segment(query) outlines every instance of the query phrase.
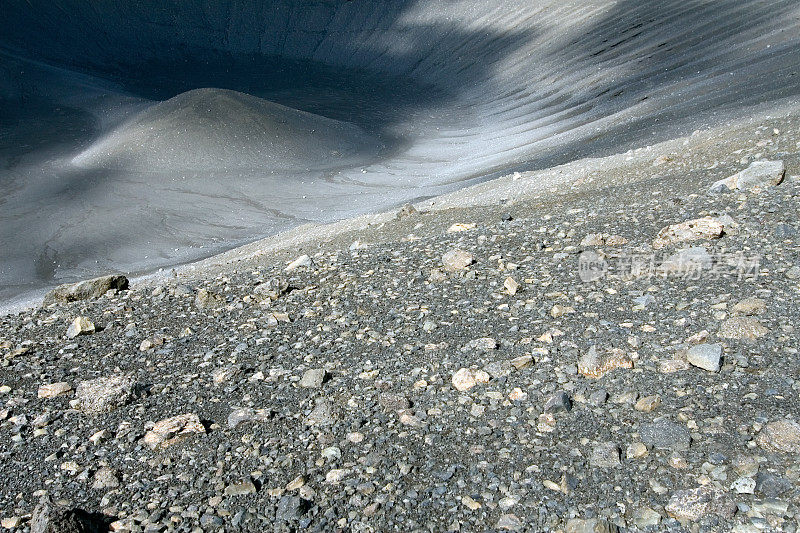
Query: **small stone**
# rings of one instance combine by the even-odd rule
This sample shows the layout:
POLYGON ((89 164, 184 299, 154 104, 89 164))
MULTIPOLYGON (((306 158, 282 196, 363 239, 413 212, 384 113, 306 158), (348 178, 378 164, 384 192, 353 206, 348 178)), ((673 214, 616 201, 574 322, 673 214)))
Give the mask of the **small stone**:
POLYGON ((555 418, 553 414, 549 413, 543 413, 538 416, 537 423, 537 430, 544 433, 549 433, 554 431, 556 427, 557 423, 555 418))
POLYGON ((620 465, 620 451, 618 446, 612 442, 604 442, 596 445, 593 449, 590 458, 590 464, 595 467, 602 468, 613 468, 620 465))
POLYGON ((546 402, 544 406, 544 412, 557 413, 569 412, 572 408, 572 403, 568 394, 564 391, 560 391, 551 396, 546 402))
POLYGON ((340 483, 349 473, 349 470, 345 469, 332 469, 326 473, 325 480, 327 483, 334 484, 340 483))
POLYGON ((276 520, 280 522, 291 522, 297 520, 305 514, 311 508, 311 503, 298 496, 285 495, 278 502, 276 513, 276 520))
POLYGON ((438 326, 435 321, 428 319, 426 320, 425 320, 422 327, 423 331, 428 332, 435 330, 438 326))
POLYGON ((504 282, 504 287, 506 291, 509 295, 515 295, 518 291, 520 286, 518 282, 511 277, 507 277, 504 282))
POLYGON ((22 518, 18 516, 13 516, 9 517, 6 517, 0 520, 0 524, 3 528, 10 529, 17 528, 22 522, 22 518))
POLYGON ((755 317, 732 317, 724 322, 720 327, 718 334, 721 337, 731 339, 738 339, 755 340, 769 333, 769 329, 765 327, 755 317))
POLYGON ((756 486, 756 482, 753 478, 745 477, 740 477, 732 483, 730 489, 739 494, 754 494, 756 486))
POLYGON ((252 481, 248 480, 242 481, 230 484, 226 487, 224 492, 226 496, 242 496, 256 493, 256 488, 252 481))
POLYGON ((757 436, 756 441, 758 445, 770 451, 800 454, 800 424, 792 420, 778 420, 765 425, 757 436))
POLYGON ((467 231, 472 230, 476 228, 476 224, 472 223, 455 223, 447 229, 447 233, 454 233, 467 231))
POLYGON ((716 219, 711 217, 704 217, 697 219, 691 220, 665 227, 658 234, 652 243, 652 247, 657 250, 676 243, 689 241, 713 239, 722 236, 724 228, 723 224, 716 219))
POLYGON ((81 335, 88 335, 94 333, 96 330, 94 323, 87 318, 82 316, 74 319, 71 323, 66 332, 66 336, 71 339, 81 335))
POLYGON ((762 496, 768 498, 776 498, 789 491, 794 488, 794 483, 791 481, 781 476, 772 474, 768 472, 759 472, 756 476, 756 492, 762 496))
POLYGON ((800 279, 800 266, 793 266, 787 270, 785 274, 786 278, 791 280, 795 280, 800 279))
POLYGON ((223 296, 210 291, 206 289, 199 289, 195 298, 195 306, 200 309, 217 308, 224 306, 226 302, 223 296))
POLYGON ((298 476, 288 483, 285 488, 288 491, 293 491, 299 489, 305 485, 305 480, 303 476, 298 476))
POLYGON ((288 293, 291 289, 289 282, 285 277, 281 276, 271 278, 267 281, 256 286, 254 290, 255 298, 260 301, 273 301, 288 293))
POLYGON ((317 388, 321 387, 326 376, 326 369, 318 368, 316 369, 310 369, 305 371, 298 385, 303 388, 317 388))
POLYGON ((479 509, 482 507, 481 503, 475 500, 469 496, 463 496, 461 501, 463 505, 470 509, 474 511, 479 509))
POLYGON ((670 516, 682 522, 689 521, 696 521, 712 514, 716 514, 729 519, 735 511, 736 506, 722 494, 719 494, 714 490, 706 485, 698 488, 678 491, 672 495, 665 509, 670 516))
POLYGON ((683 426, 674 423, 665 418, 661 418, 652 423, 642 425, 639 431, 640 437, 645 444, 653 446, 658 449, 681 450, 687 450, 691 442, 691 436, 688 430, 683 426))
POLYGON ((460 368, 452 377, 452 384, 456 390, 463 392, 472 388, 477 385, 477 381, 472 371, 466 368, 460 368))
POLYGON ((688 362, 678 359, 672 359, 659 362, 659 370, 661 373, 668 374, 688 370, 690 366, 688 362))
POLYGON ((133 374, 124 373, 80 382, 76 389, 77 408, 88 414, 97 414, 110 411, 125 404, 134 397, 136 382, 133 374))
POLYGON ((442 261, 443 265, 446 270, 454 271, 463 270, 475 262, 473 254, 460 249, 455 249, 449 251, 442 256, 442 261))
POLYGON ((591 393, 589 397, 589 401, 592 405, 599 406, 605 404, 609 396, 607 390, 601 389, 591 393))
POLYGON ((594 344, 580 359, 578 363, 578 372, 582 375, 592 378, 597 379, 601 377, 605 374, 615 369, 628 369, 633 367, 633 363, 626 353, 619 349, 614 348, 603 354, 599 354, 594 344))
POLYGON ((734 305, 732 309, 733 313, 748 316, 760 314, 766 309, 766 300, 751 297, 743 300, 734 305))
POLYGON ((510 361, 503 360, 501 361, 495 361, 490 363, 485 366, 483 370, 489 374, 493 378, 498 379, 510 375, 514 369, 510 361))
POLYGON ((662 518, 659 513, 648 507, 642 507, 644 508, 639 508, 634 511, 633 523, 636 527, 641 529, 652 528, 659 525, 662 518))
POLYGON ((286 272, 291 272, 299 268, 313 268, 314 266, 313 260, 307 255, 303 254, 298 257, 289 263, 285 269, 286 272))
POLYGON ((219 368, 212 372, 212 380, 215 385, 220 385, 229 381, 233 377, 239 373, 240 369, 237 365, 230 365, 225 367, 219 368))
POLYGON ((239 408, 234 410, 228 415, 227 423, 230 428, 235 428, 239 425, 245 422, 264 422, 270 419, 272 413, 268 410, 263 409, 239 408))
POLYGON ((495 526, 497 530, 517 531, 521 531, 524 527, 524 525, 520 518, 513 514, 502 514, 495 526))
POLYGON ((423 421, 410 410, 400 410, 396 413, 398 413, 400 423, 405 426, 418 427, 422 427, 425 425, 423 421))
POLYGON ((639 442, 635 442, 628 445, 626 449, 626 459, 639 459, 647 456, 648 452, 647 448, 643 443, 639 442))
POLYGON ((524 355, 510 360, 511 365, 518 370, 530 367, 533 363, 533 357, 530 355, 524 355))
POLYGON ((129 284, 128 279, 122 275, 109 275, 87 280, 81 281, 77 283, 60 285, 46 294, 43 303, 44 306, 59 302, 64 303, 101 297, 110 290, 122 291, 127 289, 129 284))
POLYGON ((694 366, 712 372, 718 372, 720 369, 720 365, 722 350, 721 344, 701 344, 690 347, 687 353, 687 361, 694 366))
POLYGON ((528 394, 518 387, 515 387, 512 391, 508 396, 511 401, 523 401, 528 398, 528 394))
POLYGON ((480 338, 474 339, 467 343, 464 347, 462 351, 466 351, 487 352, 497 349, 498 345, 497 341, 493 338, 489 337, 480 338))
POLYGON ((163 449, 174 445, 186 439, 198 434, 205 434, 205 428, 196 414, 190 413, 171 417, 160 421, 155 424, 152 429, 145 434, 144 441, 151 449, 163 449))
POLYGON ((381 393, 378 399, 379 404, 383 407, 388 410, 396 411, 410 408, 410 403, 408 399, 405 395, 397 393, 381 393))
POLYGON ((574 314, 576 310, 572 307, 568 306, 563 306, 559 304, 555 304, 551 309, 550 314, 552 318, 559 318, 563 316, 569 314, 574 314))
POLYGON ((648 413, 653 411, 658 408, 661 402, 660 396, 656 395, 641 397, 634 406, 635 410, 648 413))
POLYGON ((95 473, 92 488, 98 490, 103 490, 111 488, 115 488, 119 486, 119 480, 116 473, 113 469, 106 467, 101 468, 95 473))
POLYGON ((52 398, 67 394, 73 390, 69 383, 63 382, 59 382, 55 383, 47 384, 39 386, 37 393, 37 397, 41 399, 46 398, 52 398))
POLYGON ((317 427, 321 427, 333 425, 335 421, 333 410, 328 401, 324 400, 319 400, 312 411, 305 420, 306 425, 317 427))
POLYGON ((617 533, 618 529, 616 525, 607 521, 607 520, 597 518, 587 519, 572 518, 567 521, 565 533, 617 533))

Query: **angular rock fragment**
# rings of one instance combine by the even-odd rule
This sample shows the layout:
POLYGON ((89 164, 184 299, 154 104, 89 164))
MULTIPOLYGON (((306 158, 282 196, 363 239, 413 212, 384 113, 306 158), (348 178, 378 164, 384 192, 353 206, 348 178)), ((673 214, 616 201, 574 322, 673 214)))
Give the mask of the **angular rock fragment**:
POLYGON ((755 297, 749 297, 735 304, 732 309, 733 313, 741 315, 750 316, 759 314, 766 310, 766 301, 755 297))
POLYGON ((597 379, 601 377, 606 373, 615 369, 628 368, 633 368, 633 362, 625 352, 619 349, 611 349, 604 353, 598 353, 597 348, 593 345, 580 359, 578 363, 578 372, 584 376, 597 379))
POLYGON ((288 280, 282 276, 278 276, 256 286, 253 292, 257 300, 276 300, 291 290, 291 287, 288 280))
POLYGON ((326 376, 326 370, 321 368, 314 369, 310 369, 305 371, 298 385, 303 388, 317 388, 321 387, 326 376))
POLYGON ((333 410, 329 402, 325 400, 319 400, 312 411, 305 420, 306 425, 314 427, 321 427, 333 425, 335 421, 333 410))
POLYGON ((465 345, 462 351, 469 351, 486 352, 494 350, 498 347, 498 343, 494 338, 488 337, 484 337, 471 340, 465 345))
POLYGON ((568 394, 564 391, 560 391, 551 396, 546 402, 544 406, 544 411, 548 413, 556 413, 569 412, 572 408, 572 403, 568 394))
POLYGON ((595 467, 600 468, 613 468, 620 465, 620 449, 615 443, 611 442, 598 443, 595 447, 594 447, 590 456, 590 464, 595 467))
POLYGON ((113 469, 106 467, 98 469, 94 476, 94 481, 91 488, 98 490, 102 490, 111 488, 115 488, 119 486, 119 480, 116 472, 113 469))
POLYGON ((226 302, 223 296, 206 289, 199 289, 195 298, 195 304, 198 309, 217 308, 224 306, 226 302))
POLYGON ((516 294, 520 288, 520 284, 510 276, 504 280, 504 287, 507 293, 512 296, 516 294))
POLYGON ((508 513, 510 514, 503 514, 498 520, 495 526, 498 530, 513 531, 520 531, 524 529, 524 524, 521 519, 514 514, 508 513))
POLYGON ((34 509, 29 525, 31 533, 106 533, 109 529, 105 522, 93 515, 81 509, 67 509, 51 503, 47 501, 39 505, 34 509))
POLYGON ((239 408, 233 410, 229 415, 227 419, 228 426, 231 428, 235 428, 242 423, 247 422, 263 422, 269 420, 272 415, 272 411, 265 409, 239 408))
POLYGON ((447 252, 442 256, 442 262, 445 269, 451 271, 463 270, 475 262, 474 256, 469 252, 459 249, 455 249, 447 252))
POLYGON ((128 279, 122 275, 110 275, 82 281, 77 283, 60 285, 46 294, 43 301, 43 305, 45 306, 55 303, 64 303, 100 297, 110 290, 126 290, 129 285, 128 279))
POLYGON ((778 420, 765 425, 759 433, 756 439, 757 444, 770 451, 787 453, 800 454, 800 424, 792 420, 778 420))
POLYGON ((736 510, 736 505, 723 494, 707 486, 692 489, 676 491, 671 497, 665 509, 670 516, 682 522, 691 521, 696 521, 713 514, 719 515, 725 518, 730 518, 736 510))
POLYGON ((193 413, 188 413, 175 416, 159 421, 144 435, 144 442, 152 449, 165 449, 197 434, 205 434, 205 429, 197 415, 193 413))
POLYGON ((215 385, 220 385, 227 382, 241 371, 241 368, 237 365, 230 365, 214 370, 212 373, 212 380, 215 385))
POLYGON ((81 335, 88 335, 94 333, 96 330, 94 323, 90 319, 81 316, 74 319, 71 323, 66 332, 66 337, 71 339, 81 335))
POLYGON ((62 382, 48 384, 42 385, 38 388, 37 395, 38 398, 51 398, 67 394, 73 390, 70 383, 62 382))
POLYGON ((396 411, 410 408, 410 403, 408 399, 405 395, 397 393, 381 393, 378 399, 379 404, 386 409, 396 411))
POLYGON ((694 366, 712 372, 718 372, 720 368, 722 349, 722 344, 700 344, 691 347, 687 353, 687 361, 694 366))
POLYGON ((643 443, 647 444, 659 449, 682 450, 687 450, 691 442, 691 436, 687 428, 678 424, 672 422, 665 418, 661 418, 651 423, 642 425, 639 430, 640 437, 643 443))
POLYGON ((749 190, 757 187, 764 188, 779 185, 785 176, 785 166, 783 161, 755 161, 749 165, 749 167, 729 177, 714 183, 709 189, 709 193, 715 194, 733 191, 734 190, 749 190))
POLYGON ((652 243, 652 247, 657 250, 676 243, 698 240, 705 240, 722 237, 724 229, 724 225, 716 219, 711 217, 704 217, 668 226, 662 229, 658 234, 652 243))
POLYGON ((455 223, 447 229, 447 233, 454 233, 467 231, 472 230, 476 228, 476 224, 472 223, 455 223))
POLYGON ((241 496, 246 495, 253 494, 257 492, 256 486, 254 484, 251 480, 246 480, 238 482, 232 483, 226 487, 224 492, 226 496, 241 496))
POLYGON ((746 316, 741 317, 733 317, 722 323, 718 332, 719 337, 731 339, 748 340, 755 340, 769 333, 769 329, 763 326, 757 318, 746 316))
POLYGON ((97 414, 110 411, 127 403, 132 399, 135 393, 136 381, 133 374, 123 373, 81 382, 76 386, 76 408, 88 414, 97 414))
POLYGON ((298 257, 292 261, 283 269, 287 272, 291 272, 300 268, 314 268, 314 263, 310 256, 303 254, 298 257))
POLYGON ((451 381, 454 388, 461 392, 467 391, 475 386, 479 383, 488 383, 489 379, 489 374, 482 370, 473 370, 465 368, 461 368, 453 375, 451 381))

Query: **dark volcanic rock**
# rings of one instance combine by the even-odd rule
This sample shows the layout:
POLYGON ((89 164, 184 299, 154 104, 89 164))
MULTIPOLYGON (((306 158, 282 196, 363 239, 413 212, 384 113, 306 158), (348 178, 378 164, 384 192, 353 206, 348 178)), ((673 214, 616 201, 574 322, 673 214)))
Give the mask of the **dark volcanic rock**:
POLYGON ((100 519, 80 509, 67 509, 56 506, 48 502, 41 504, 34 510, 30 525, 32 533, 102 533, 108 531, 108 526, 100 519))

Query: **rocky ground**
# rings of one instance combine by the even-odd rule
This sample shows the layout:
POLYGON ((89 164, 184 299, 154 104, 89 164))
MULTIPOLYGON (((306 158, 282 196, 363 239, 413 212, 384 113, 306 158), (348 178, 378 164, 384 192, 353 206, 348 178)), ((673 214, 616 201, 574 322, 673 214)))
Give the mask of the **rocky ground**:
POLYGON ((563 531, 571 533, 621 531, 797 531, 800 518, 800 421, 797 320, 800 265, 798 226, 800 113, 747 124, 723 141, 674 144, 667 150, 632 153, 636 170, 597 172, 551 194, 460 209, 432 210, 405 208, 390 220, 292 251, 290 266, 283 255, 261 255, 228 267, 146 283, 113 281, 113 289, 94 299, 86 287, 53 295, 46 305, 0 319, 0 458, 2 527, 20 531, 111 530, 118 531, 563 531), (713 185, 749 167, 751 173, 713 185))

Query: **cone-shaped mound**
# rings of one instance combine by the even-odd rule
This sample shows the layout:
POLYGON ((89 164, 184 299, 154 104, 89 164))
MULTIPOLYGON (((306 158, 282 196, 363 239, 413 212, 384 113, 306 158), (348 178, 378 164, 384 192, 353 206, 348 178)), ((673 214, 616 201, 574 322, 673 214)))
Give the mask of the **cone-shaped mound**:
POLYGON ((334 167, 375 150, 377 142, 355 125, 304 112, 236 91, 209 88, 188 91, 149 107, 101 138, 73 159, 73 163, 84 167, 150 171, 228 171, 242 169, 288 170, 334 167))

